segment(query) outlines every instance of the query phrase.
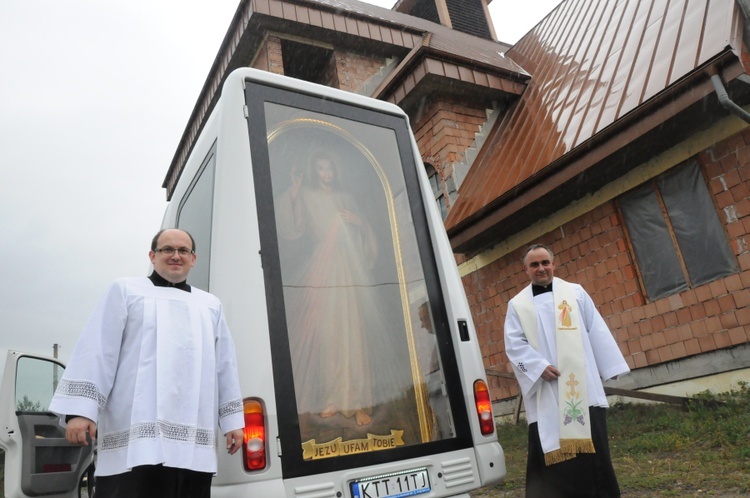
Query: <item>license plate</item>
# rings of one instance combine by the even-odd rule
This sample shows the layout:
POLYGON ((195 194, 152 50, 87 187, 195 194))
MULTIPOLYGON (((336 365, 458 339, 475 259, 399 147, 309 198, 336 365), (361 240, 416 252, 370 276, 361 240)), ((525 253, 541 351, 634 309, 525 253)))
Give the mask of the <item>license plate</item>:
POLYGON ((407 471, 380 475, 358 480, 351 483, 350 487, 353 498, 400 498, 414 496, 430 492, 431 490, 427 468, 420 468, 407 471))

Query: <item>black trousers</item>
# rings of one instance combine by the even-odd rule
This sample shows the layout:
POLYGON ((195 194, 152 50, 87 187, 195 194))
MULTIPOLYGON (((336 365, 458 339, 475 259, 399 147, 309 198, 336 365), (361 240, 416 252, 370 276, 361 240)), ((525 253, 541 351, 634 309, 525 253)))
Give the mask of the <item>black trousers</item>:
POLYGON ((526 498, 620 498, 620 490, 611 461, 607 432, 605 408, 589 407, 592 437, 596 453, 592 454, 578 454, 576 458, 548 466, 545 465, 544 456, 538 432, 538 423, 529 424, 529 442, 526 479, 526 498))
POLYGON ((185 469, 166 467, 159 465, 136 466, 129 472, 117 475, 97 477, 94 498, 209 498, 213 474, 193 471, 185 469))

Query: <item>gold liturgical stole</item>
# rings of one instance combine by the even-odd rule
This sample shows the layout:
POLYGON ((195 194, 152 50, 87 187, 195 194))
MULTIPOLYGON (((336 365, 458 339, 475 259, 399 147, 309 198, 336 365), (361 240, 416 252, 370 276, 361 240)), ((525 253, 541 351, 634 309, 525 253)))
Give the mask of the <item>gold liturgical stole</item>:
MULTIPOLYGON (((586 383, 585 356, 579 310, 573 287, 562 279, 554 278, 553 293, 555 320, 555 330, 557 349, 557 361, 556 368, 562 373, 557 382, 557 403, 550 383, 543 380, 536 394, 539 435, 545 455, 545 465, 552 465, 575 457, 577 453, 595 453, 591 436, 586 383)), ((533 297, 530 286, 519 297, 515 306, 529 344, 538 351, 538 340, 537 321, 533 304, 533 297)))

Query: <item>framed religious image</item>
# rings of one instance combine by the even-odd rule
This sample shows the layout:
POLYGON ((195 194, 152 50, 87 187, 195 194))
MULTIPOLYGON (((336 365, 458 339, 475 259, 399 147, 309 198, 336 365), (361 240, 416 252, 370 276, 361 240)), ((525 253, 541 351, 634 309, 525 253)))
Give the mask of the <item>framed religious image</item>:
POLYGON ((298 455, 297 465, 288 471, 304 473, 302 469, 364 459, 387 459, 389 452, 408 452, 423 444, 438 448, 465 443, 458 428, 451 405, 451 387, 445 374, 458 376, 445 322, 440 289, 418 189, 419 178, 408 141, 404 120, 383 116, 363 121, 361 111, 329 102, 311 101, 297 95, 287 100, 272 90, 264 89, 268 93, 248 92, 248 99, 264 119, 251 135, 254 174, 262 240, 270 323, 273 331, 272 345, 279 356, 274 360, 275 378, 286 376, 290 395, 278 400, 289 426, 297 428, 294 440, 281 449, 298 455))

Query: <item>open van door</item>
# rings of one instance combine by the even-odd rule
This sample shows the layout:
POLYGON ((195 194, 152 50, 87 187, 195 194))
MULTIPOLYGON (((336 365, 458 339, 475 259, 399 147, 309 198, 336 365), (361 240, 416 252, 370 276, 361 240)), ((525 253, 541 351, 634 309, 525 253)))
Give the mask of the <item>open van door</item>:
POLYGON ((40 496, 66 498, 80 496, 79 484, 85 474, 92 478, 93 446, 75 446, 66 441, 64 428, 58 416, 48 410, 57 383, 64 369, 63 365, 54 359, 12 351, 8 351, 4 359, 0 359, 0 448, 0 495, 9 498, 16 498, 40 496))

